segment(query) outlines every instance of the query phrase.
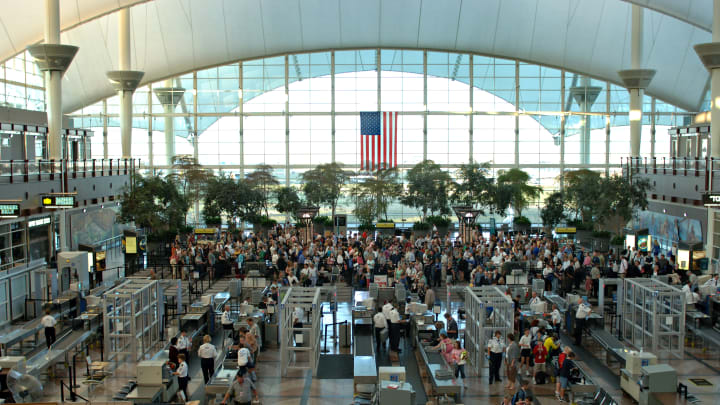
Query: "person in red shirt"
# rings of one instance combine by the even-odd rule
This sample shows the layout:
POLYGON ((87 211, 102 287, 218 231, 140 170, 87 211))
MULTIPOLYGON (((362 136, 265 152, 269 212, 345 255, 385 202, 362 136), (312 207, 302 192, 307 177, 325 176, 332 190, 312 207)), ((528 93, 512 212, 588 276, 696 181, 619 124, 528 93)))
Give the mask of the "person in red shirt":
POLYGON ((534 366, 533 371, 533 380, 537 374, 537 373, 541 371, 547 373, 545 365, 548 352, 544 345, 540 341, 533 349, 534 366))

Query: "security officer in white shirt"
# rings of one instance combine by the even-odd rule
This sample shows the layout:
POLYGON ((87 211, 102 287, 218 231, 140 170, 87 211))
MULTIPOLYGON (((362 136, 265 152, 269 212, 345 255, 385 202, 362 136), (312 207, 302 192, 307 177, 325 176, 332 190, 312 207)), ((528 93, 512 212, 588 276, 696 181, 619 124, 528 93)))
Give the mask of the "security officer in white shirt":
POLYGON ((390 313, 393 307, 391 303, 386 301, 382 308, 382 312, 386 319, 389 319, 390 313))
POLYGON ((187 360, 189 360, 189 352, 191 345, 190 339, 188 338, 186 330, 183 329, 178 339, 177 348, 179 354, 184 354, 187 360))
POLYGON ((209 381, 209 380, 214 374, 215 369, 214 364, 215 359, 217 356, 217 352, 215 346, 210 343, 212 339, 211 339, 210 335, 205 335, 203 339, 203 344, 199 347, 198 351, 198 355, 201 359, 201 367, 205 383, 206 385, 209 381))
POLYGON ((715 274, 708 280, 702 285, 706 287, 710 286, 715 287, 716 287, 720 286, 720 282, 719 279, 720 275, 716 274, 715 274))
POLYGON ((501 338, 502 335, 500 331, 496 331, 494 337, 488 342, 489 368, 490 373, 489 380, 491 385, 493 381, 502 382, 499 373, 502 362, 502 356, 505 349, 505 345, 501 338))
POLYGON ((400 339, 401 317, 397 309, 398 308, 393 307, 390 312, 388 319, 390 323, 390 349, 396 352, 400 352, 401 351, 399 347, 400 339))
POLYGON ((588 316, 592 311, 591 307, 584 302, 581 297, 578 301, 578 306, 575 317, 574 333, 575 335, 575 345, 580 346, 581 344, 583 330, 585 327, 586 321, 588 316))
POLYGON ((44 331, 46 340, 47 347, 49 348, 56 340, 56 334, 55 325, 57 324, 57 320, 50 314, 50 309, 45 310, 46 315, 41 319, 41 323, 44 327, 44 331))
POLYGON ((224 330, 228 330, 232 331, 233 329, 233 321, 231 317, 231 313, 229 304, 224 307, 224 311, 221 316, 221 323, 224 330))
POLYGON ((383 332, 387 329, 388 325, 387 319, 381 310, 374 315, 373 320, 377 351, 378 353, 383 346, 384 348, 384 341, 381 336, 383 332))
POLYGON ((562 316, 557 306, 558 305, 553 305, 552 311, 550 317, 551 315, 551 322, 556 332, 559 332, 562 321, 562 316))
POLYGON ((532 293, 532 297, 529 303, 531 306, 536 305, 541 303, 542 301, 540 297, 538 297, 537 293, 533 291, 532 293))
POLYGON ((189 400, 187 389, 189 379, 188 378, 188 368, 185 356, 182 354, 178 355, 179 364, 177 370, 173 374, 178 377, 178 384, 179 388, 183 393, 185 397, 185 400, 189 400))

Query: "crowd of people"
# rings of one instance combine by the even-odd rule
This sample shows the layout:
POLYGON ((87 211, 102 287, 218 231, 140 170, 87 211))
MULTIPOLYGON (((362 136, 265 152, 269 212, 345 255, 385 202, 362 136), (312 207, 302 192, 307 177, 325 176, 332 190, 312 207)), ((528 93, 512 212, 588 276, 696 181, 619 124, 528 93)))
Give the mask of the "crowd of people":
MULTIPOLYGON (((528 271, 528 285, 534 279, 541 279, 545 290, 562 296, 579 290, 589 297, 597 297, 600 277, 651 277, 668 276, 671 283, 685 286, 690 297, 697 289, 696 276, 691 272, 679 270, 675 260, 677 252, 676 246, 664 252, 656 244, 646 253, 634 248, 617 252, 594 252, 577 245, 570 239, 554 239, 544 236, 474 234, 470 242, 436 234, 389 237, 381 238, 364 232, 341 238, 337 234, 315 235, 311 241, 302 241, 300 230, 286 224, 277 226, 262 234, 221 233, 211 240, 196 240, 192 234, 183 243, 178 237, 173 245, 170 260, 173 277, 190 277, 190 271, 216 278, 228 275, 243 276, 248 262, 264 263, 265 276, 271 280, 272 299, 277 301, 279 288, 285 286, 317 286, 329 281, 344 283, 357 289, 366 289, 376 276, 385 276, 389 283, 401 283, 430 308, 437 303, 434 288, 446 284, 466 283, 476 286, 505 284, 510 269, 522 268, 528 271)), ((562 321, 556 306, 552 313, 550 330, 536 326, 522 328, 518 325, 513 333, 491 339, 487 347, 490 367, 490 382, 500 381, 500 371, 504 357, 507 389, 525 393, 510 397, 512 405, 525 402, 528 379, 537 384, 546 380, 551 363, 558 381, 557 396, 563 399, 575 355, 566 348, 559 348, 557 335, 562 321), (526 378, 516 379, 524 370, 526 378)), ((455 369, 455 376, 465 381, 466 352, 459 337, 457 324, 451 314, 446 314, 446 324, 438 325, 439 337, 435 347, 455 369)), ((399 330, 403 322, 392 303, 386 303, 373 320, 379 352, 386 334, 392 351, 399 352, 399 330)), ((251 376, 240 383, 255 381, 254 366, 257 344, 250 335, 241 332, 235 339, 241 366, 251 376)), ((581 343, 582 324, 590 309, 586 302, 579 302, 575 344, 581 343)), ((716 275, 711 280, 717 287, 718 279, 716 275)))

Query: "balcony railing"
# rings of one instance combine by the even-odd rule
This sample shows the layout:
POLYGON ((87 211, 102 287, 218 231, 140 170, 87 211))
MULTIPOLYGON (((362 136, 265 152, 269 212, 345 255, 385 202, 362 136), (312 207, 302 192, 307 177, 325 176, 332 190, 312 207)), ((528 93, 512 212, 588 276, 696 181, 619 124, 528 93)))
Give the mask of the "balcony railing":
POLYGON ((90 160, 10 160, 0 161, 0 184, 6 184, 48 181, 59 179, 65 180, 79 178, 114 176, 127 175, 135 171, 140 165, 140 161, 136 159, 92 159, 90 160))
POLYGON ((632 157, 628 157, 621 160, 621 166, 624 173, 631 174, 638 174, 700 177, 704 179, 705 189, 712 192, 711 180, 720 175, 720 159, 710 158, 676 157, 664 158, 632 157))

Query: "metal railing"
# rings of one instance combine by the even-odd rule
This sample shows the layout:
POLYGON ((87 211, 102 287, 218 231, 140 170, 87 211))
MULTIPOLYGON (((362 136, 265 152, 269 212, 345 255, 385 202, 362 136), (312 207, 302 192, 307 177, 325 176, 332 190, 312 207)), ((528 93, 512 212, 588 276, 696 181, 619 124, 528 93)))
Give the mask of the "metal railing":
POLYGON ((97 177, 127 175, 133 173, 141 164, 139 159, 101 159, 79 160, 4 160, 0 161, 0 183, 16 183, 55 180, 57 175, 59 179, 97 177))
POLYGON ((694 177, 700 177, 704 178, 705 186, 705 190, 712 191, 711 179, 720 175, 720 159, 717 159, 709 157, 705 158, 683 157, 658 158, 654 157, 650 158, 646 157, 629 157, 625 158, 621 158, 621 165, 623 172, 628 175, 641 174, 694 177))

